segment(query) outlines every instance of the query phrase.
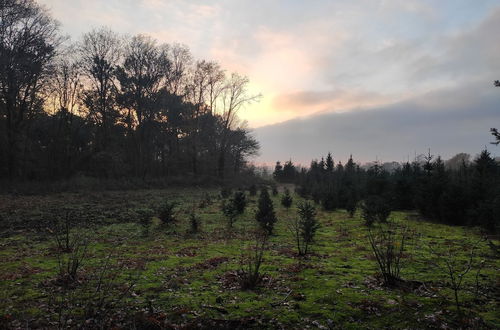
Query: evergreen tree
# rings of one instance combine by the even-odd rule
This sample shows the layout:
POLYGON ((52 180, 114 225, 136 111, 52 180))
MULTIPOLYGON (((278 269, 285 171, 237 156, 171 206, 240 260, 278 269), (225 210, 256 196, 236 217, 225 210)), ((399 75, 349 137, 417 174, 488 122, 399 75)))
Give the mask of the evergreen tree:
POLYGON ((403 167, 396 170, 393 175, 394 179, 393 192, 391 195, 392 204, 394 209, 401 210, 409 210, 413 209, 413 187, 415 183, 413 179, 412 172, 411 164, 408 162, 403 165, 403 167))
POLYGON ((289 183, 294 182, 296 175, 296 169, 291 160, 290 160, 286 162, 283 168, 283 173, 282 182, 286 182, 289 183))
POLYGON ((373 223, 377 222, 381 223, 385 223, 391 212, 390 208, 385 200, 379 196, 368 196, 361 204, 362 215, 364 219, 367 226, 371 226, 373 223))
POLYGON ((231 200, 230 201, 234 206, 235 209, 238 214, 243 214, 246 206, 247 205, 246 196, 244 192, 240 190, 235 192, 231 200))
POLYGON ((338 205, 338 196, 334 186, 330 184, 326 189, 322 195, 321 199, 321 203, 325 211, 333 211, 337 209, 338 205))
POLYGON ((230 200, 231 201, 223 201, 221 207, 222 212, 226 218, 227 222, 228 228, 232 228, 234 223, 235 222, 238 215, 239 214, 236 206, 235 203, 230 200))
POLYGON ((301 244, 298 244, 299 254, 302 255, 306 255, 309 251, 309 245, 313 242, 316 232, 320 225, 316 218, 316 212, 314 206, 307 202, 305 202, 298 205, 298 213, 300 218, 299 222, 300 236, 301 240, 301 244))
POLYGON ((351 188, 347 194, 347 199, 345 208, 351 218, 353 217, 356 211, 357 203, 358 202, 356 196, 356 194, 353 188, 351 188))
POLYGON ((284 194, 281 199, 281 203, 283 207, 284 207, 288 210, 291 207, 293 200, 290 194, 290 192, 288 188, 285 188, 284 194))
POLYGON ((324 173, 326 170, 326 166, 324 158, 322 156, 321 160, 318 165, 319 165, 320 173, 324 173))
POLYGON ((274 169, 273 175, 274 179, 279 182, 282 182, 283 178, 283 167, 280 162, 281 161, 277 161, 275 167, 275 171, 274 169))
POLYGON ((248 191, 249 189, 249 195, 251 196, 255 196, 257 193, 257 186, 254 184, 253 184, 249 187, 248 191))
POLYGON ((326 171, 329 173, 333 173, 334 169, 334 162, 331 153, 328 153, 326 160, 326 165, 325 163, 326 169, 326 171))
POLYGON ((270 236, 273 233, 274 225, 277 220, 274 210, 273 203, 269 195, 269 193, 266 187, 263 187, 260 194, 258 202, 258 209, 255 217, 261 228, 267 232, 270 236))

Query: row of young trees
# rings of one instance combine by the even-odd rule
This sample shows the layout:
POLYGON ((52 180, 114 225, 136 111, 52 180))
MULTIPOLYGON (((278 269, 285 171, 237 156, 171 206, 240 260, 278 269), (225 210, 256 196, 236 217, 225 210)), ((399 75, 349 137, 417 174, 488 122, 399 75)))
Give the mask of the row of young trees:
POLYGON ((249 79, 236 73, 229 74, 215 62, 194 59, 187 47, 177 44, 161 44, 146 35, 123 37, 106 28, 95 29, 83 35, 78 42, 72 43, 60 35, 57 23, 45 9, 31 0, 1 0, 0 8, 0 175, 13 179, 45 179, 66 178, 78 173, 101 177, 133 176, 138 177, 195 174, 223 177, 242 170, 248 156, 257 153, 259 146, 244 124, 238 120, 237 113, 250 103, 258 100, 260 96, 249 93, 249 79))
MULTIPOLYGON (((297 184, 297 193, 310 198, 322 205, 325 210, 346 209, 352 214, 361 201, 385 205, 390 210, 418 210, 421 215, 427 218, 458 225, 474 225, 481 226, 491 232, 500 230, 500 164, 492 158, 488 150, 484 150, 472 162, 462 161, 459 166, 446 166, 442 159, 428 153, 421 162, 416 161, 402 164, 393 171, 387 171, 377 162, 367 169, 363 169, 350 158, 344 166, 340 161, 336 166, 330 154, 319 162, 314 160, 309 168, 295 169, 293 182, 297 184)), ((281 166, 276 166, 275 177, 280 177, 281 166)))

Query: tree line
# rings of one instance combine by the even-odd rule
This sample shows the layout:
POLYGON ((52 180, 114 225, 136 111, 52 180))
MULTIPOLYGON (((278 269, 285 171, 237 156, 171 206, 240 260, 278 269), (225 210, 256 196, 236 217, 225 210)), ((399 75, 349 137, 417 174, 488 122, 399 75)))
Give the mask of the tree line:
POLYGON ((461 154, 447 162, 429 153, 419 160, 404 163, 390 172, 377 162, 365 170, 350 157, 344 166, 341 162, 335 163, 330 153, 322 161, 313 160, 309 168, 296 168, 290 160, 283 167, 279 161, 275 166, 274 177, 277 181, 295 183, 297 191, 301 196, 310 198, 326 210, 345 209, 352 213, 363 203, 390 210, 417 210, 423 217, 451 224, 480 226, 492 233, 500 229, 500 165, 487 150, 483 150, 473 161, 469 161, 467 155, 461 154))
POLYGON ((258 153, 259 145, 245 124, 238 119, 238 113, 250 103, 257 101, 261 96, 249 93, 249 79, 237 73, 228 73, 216 62, 194 59, 188 47, 178 44, 161 44, 147 35, 122 37, 108 28, 98 28, 84 34, 78 42, 72 42, 60 34, 58 25, 47 10, 32 0, 0 0, 0 177, 12 179, 63 179, 79 174, 103 178, 184 176, 188 175, 226 178, 245 169, 248 156, 258 153))

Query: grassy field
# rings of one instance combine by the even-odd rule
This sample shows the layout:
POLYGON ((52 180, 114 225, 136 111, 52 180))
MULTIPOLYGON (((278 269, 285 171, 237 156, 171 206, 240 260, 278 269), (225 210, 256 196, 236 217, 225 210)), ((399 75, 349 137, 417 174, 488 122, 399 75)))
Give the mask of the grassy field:
POLYGON ((254 219, 257 196, 248 196, 249 204, 244 214, 238 218, 232 230, 227 229, 226 220, 220 210, 221 200, 217 190, 187 189, 172 189, 56 194, 45 196, 0 196, 0 328, 75 327, 82 324, 90 328, 100 325, 130 328, 275 328, 460 328, 500 328, 499 290, 500 279, 498 254, 475 229, 449 226, 422 221, 413 213, 394 212, 391 216, 392 221, 408 225, 414 232, 405 252, 401 277, 409 284, 393 288, 383 287, 367 236, 367 231, 359 214, 350 219, 345 211, 325 212, 317 208, 321 225, 309 256, 299 258, 287 222, 296 216, 297 195, 289 212, 279 204, 280 195, 273 197, 278 220, 264 255, 263 280, 255 290, 240 290, 238 279, 243 257, 253 243, 251 233, 256 223, 254 219), (51 222, 58 218, 64 218, 67 213, 76 224, 69 239, 89 239, 77 278, 70 283, 58 276, 60 266, 71 253, 62 253, 57 247, 50 230, 51 222), (137 220, 145 209, 155 210, 166 199, 178 202, 175 225, 162 226, 155 216, 147 234, 137 220), (471 269, 464 277, 459 299, 462 313, 457 312, 446 261, 454 260, 457 273, 468 264, 470 248, 477 243, 471 269), (191 233, 189 216, 194 209, 201 222, 200 233, 191 233))

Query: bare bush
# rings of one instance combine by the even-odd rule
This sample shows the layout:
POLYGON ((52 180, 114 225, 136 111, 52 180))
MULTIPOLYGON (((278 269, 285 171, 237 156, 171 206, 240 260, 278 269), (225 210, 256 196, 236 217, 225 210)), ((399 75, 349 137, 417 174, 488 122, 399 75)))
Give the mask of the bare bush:
POLYGON ((81 233, 77 234, 79 235, 74 235, 71 244, 71 250, 67 251, 62 250, 58 250, 57 256, 58 264, 58 272, 59 280, 64 287, 71 284, 78 280, 78 274, 80 270, 84 264, 88 256, 87 252, 88 252, 89 241, 87 237, 81 233))
POLYGON ((52 236, 55 242, 58 249, 63 252, 69 252, 72 250, 74 242, 71 236, 72 223, 71 219, 72 215, 70 211, 66 211, 65 215, 63 219, 57 218, 49 229, 49 232, 52 236))
POLYGON ((368 228, 368 237, 372 251, 376 259, 381 273, 383 277, 384 284, 388 286, 394 286, 401 282, 400 273, 402 267, 404 255, 408 241, 413 238, 414 232, 409 230, 407 226, 397 224, 390 220, 389 222, 368 228))
POLYGON ((124 304, 124 298, 130 295, 133 288, 138 279, 138 273, 131 272, 126 278, 126 280, 122 278, 127 269, 125 263, 117 263, 110 254, 108 256, 101 260, 93 271, 89 274, 84 282, 80 286, 73 288, 63 287, 59 290, 52 291, 49 297, 49 306, 57 317, 54 324, 60 329, 70 328, 76 326, 86 326, 83 328, 90 328, 101 329, 108 328, 112 323, 118 307, 124 304))
POLYGON ((475 279, 476 285, 476 295, 477 295, 479 284, 479 275, 481 270, 484 265, 484 260, 479 260, 477 249, 480 243, 484 242, 483 237, 475 242, 467 246, 450 246, 445 252, 440 252, 431 244, 429 244, 429 248, 434 258, 428 261, 429 263, 437 268, 443 274, 448 278, 453 294, 456 307, 458 313, 461 313, 460 294, 463 288, 464 280, 468 273, 475 269, 476 273, 475 279))
POLYGON ((251 246, 247 247, 242 250, 242 254, 240 262, 241 269, 240 267, 239 278, 240 286, 243 290, 256 288, 262 279, 262 275, 260 271, 264 258, 264 253, 267 248, 268 242, 268 233, 264 230, 257 230, 253 232, 254 240, 251 246))

